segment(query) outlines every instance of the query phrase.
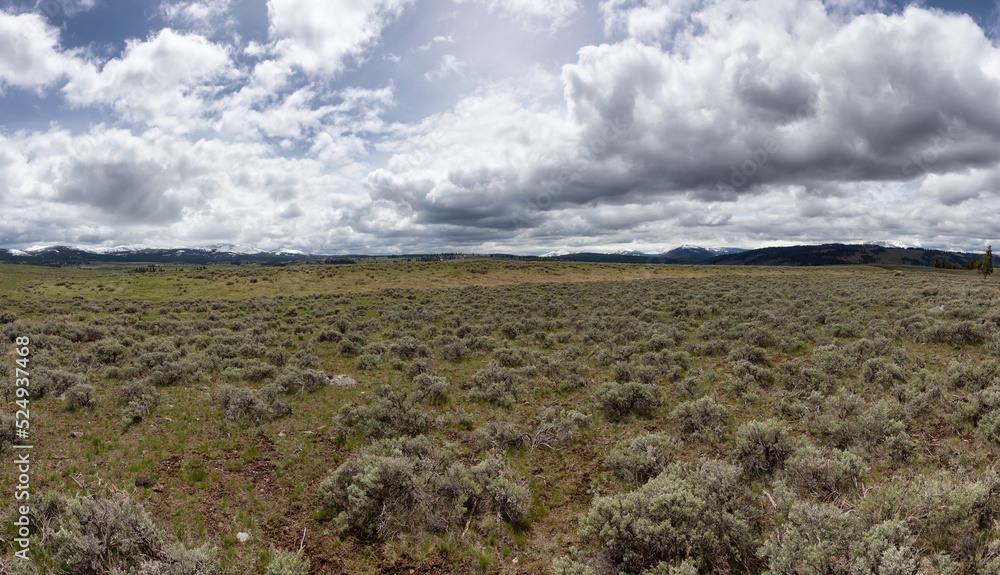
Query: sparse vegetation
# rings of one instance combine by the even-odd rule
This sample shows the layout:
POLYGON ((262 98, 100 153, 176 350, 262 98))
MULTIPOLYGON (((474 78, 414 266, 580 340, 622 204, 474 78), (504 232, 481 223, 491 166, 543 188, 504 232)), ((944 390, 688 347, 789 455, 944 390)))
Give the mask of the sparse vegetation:
MULTIPOLYGON (((420 572, 627 575, 875 573, 976 575, 1000 570, 1000 360, 1000 292, 975 271, 914 268, 901 276, 880 268, 744 268, 455 260, 448 261, 251 268, 158 266, 154 273, 82 270, 42 270, 0 278, 8 289, 0 300, 1 393, 12 409, 0 419, 0 453, 16 441, 13 338, 30 335, 32 433, 33 568, 36 573, 337 573, 420 572)), ((0 477, 0 490, 13 494, 10 474, 0 477)))

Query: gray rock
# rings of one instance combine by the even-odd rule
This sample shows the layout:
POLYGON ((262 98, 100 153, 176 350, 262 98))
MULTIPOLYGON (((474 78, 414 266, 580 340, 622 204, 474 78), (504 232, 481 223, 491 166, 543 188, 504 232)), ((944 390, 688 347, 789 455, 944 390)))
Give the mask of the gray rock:
POLYGON ((78 438, 83 437, 84 434, 82 432, 72 431, 69 433, 69 437, 74 438, 78 438))
POLYGON ((245 532, 240 532, 236 534, 236 536, 237 540, 241 543, 246 543, 250 538, 250 534, 245 532))
POLYGON ((338 375, 328 376, 328 380, 331 385, 346 386, 352 386, 357 384, 357 381, 352 377, 348 375, 344 374, 336 374, 338 375))

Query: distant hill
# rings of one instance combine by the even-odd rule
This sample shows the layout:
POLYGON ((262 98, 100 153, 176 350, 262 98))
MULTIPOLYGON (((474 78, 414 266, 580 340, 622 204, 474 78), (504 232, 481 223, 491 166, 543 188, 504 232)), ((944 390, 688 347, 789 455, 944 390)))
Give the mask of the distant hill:
POLYGON ((777 266, 804 266, 870 264, 930 266, 934 259, 944 258, 963 267, 967 261, 981 258, 982 254, 957 252, 917 248, 888 247, 872 244, 851 245, 843 244, 826 244, 809 246, 769 247, 732 253, 714 253, 708 249, 683 246, 660 255, 649 255, 641 256, 618 254, 585 253, 561 255, 554 258, 569 261, 619 263, 754 265, 777 266))
POLYGON ((317 258, 307 254, 289 251, 269 252, 257 250, 243 250, 233 247, 194 249, 181 249, 131 248, 112 250, 87 250, 65 246, 51 246, 28 251, 14 250, 0 250, 0 263, 11 263, 64 267, 114 262, 126 263, 181 264, 197 265, 245 263, 276 263, 302 261, 317 258))
POLYGON ((142 248, 86 249, 63 246, 36 248, 25 251, 0 249, 0 263, 6 263, 72 267, 110 263, 211 265, 216 264, 251 264, 269 266, 279 266, 302 263, 345 264, 380 261, 438 261, 482 257, 496 259, 541 260, 549 259, 598 263, 799 266, 874 264, 930 266, 933 260, 944 258, 963 267, 967 261, 981 258, 982 254, 865 244, 861 245, 827 244, 811 246, 771 247, 744 251, 736 248, 709 249, 696 246, 681 246, 660 254, 645 254, 641 252, 560 254, 547 257, 494 254, 484 255, 449 253, 443 254, 365 255, 334 256, 310 254, 288 250, 273 252, 230 246, 174 249, 142 248))
POLYGON ((715 260, 717 264, 734 265, 777 265, 800 266, 867 264, 929 266, 934 259, 944 258, 963 267, 967 261, 981 258, 983 254, 955 252, 918 248, 887 247, 871 244, 856 245, 838 244, 823 244, 825 245, 778 247, 762 248, 734 254, 720 255, 715 260))

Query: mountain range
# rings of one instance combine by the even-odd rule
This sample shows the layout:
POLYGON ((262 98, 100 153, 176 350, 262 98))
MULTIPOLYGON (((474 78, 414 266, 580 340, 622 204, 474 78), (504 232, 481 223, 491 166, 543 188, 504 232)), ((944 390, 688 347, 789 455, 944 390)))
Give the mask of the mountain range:
POLYGON ((555 259, 572 261, 630 263, 748 265, 769 265, 802 266, 866 264, 930 266, 934 260, 944 258, 961 266, 970 260, 980 259, 983 254, 908 247, 903 247, 895 242, 874 242, 865 244, 832 244, 771 247, 746 250, 737 248, 727 248, 716 250, 694 246, 682 246, 660 254, 648 254, 637 252, 608 254, 596 253, 583 253, 559 255, 555 259))
MULTIPOLYGON (((867 264, 930 266, 934 260, 944 258, 961 266, 970 260, 980 259, 983 254, 908 247, 893 242, 878 242, 865 244, 833 244, 772 247, 753 249, 731 248, 707 248, 689 245, 683 245, 661 253, 647 253, 639 251, 621 251, 614 253, 582 253, 552 252, 543 256, 516 256, 505 254, 491 254, 485 257, 511 259, 537 260, 552 259, 572 261, 630 263, 805 266, 867 264)), ((479 257, 469 254, 414 254, 390 256, 357 255, 345 256, 310 254, 295 250, 268 251, 233 245, 220 245, 197 248, 161 248, 131 245, 112 248, 92 248, 61 246, 42 246, 23 249, 0 249, 0 263, 9 263, 54 266, 79 266, 103 263, 186 264, 192 265, 233 264, 284 265, 303 262, 336 264, 348 264, 366 260, 403 258, 418 261, 479 257)))

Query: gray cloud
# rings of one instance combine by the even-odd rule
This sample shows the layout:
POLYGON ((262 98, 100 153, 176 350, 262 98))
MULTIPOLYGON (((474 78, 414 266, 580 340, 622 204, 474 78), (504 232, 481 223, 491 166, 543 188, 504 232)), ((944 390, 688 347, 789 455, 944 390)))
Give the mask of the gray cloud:
POLYGON ((163 166, 152 162, 133 163, 121 162, 74 162, 63 175, 63 182, 57 186, 60 201, 94 208, 110 220, 124 220, 129 222, 162 224, 177 221, 181 218, 181 205, 178 199, 168 195, 170 183, 163 166))

